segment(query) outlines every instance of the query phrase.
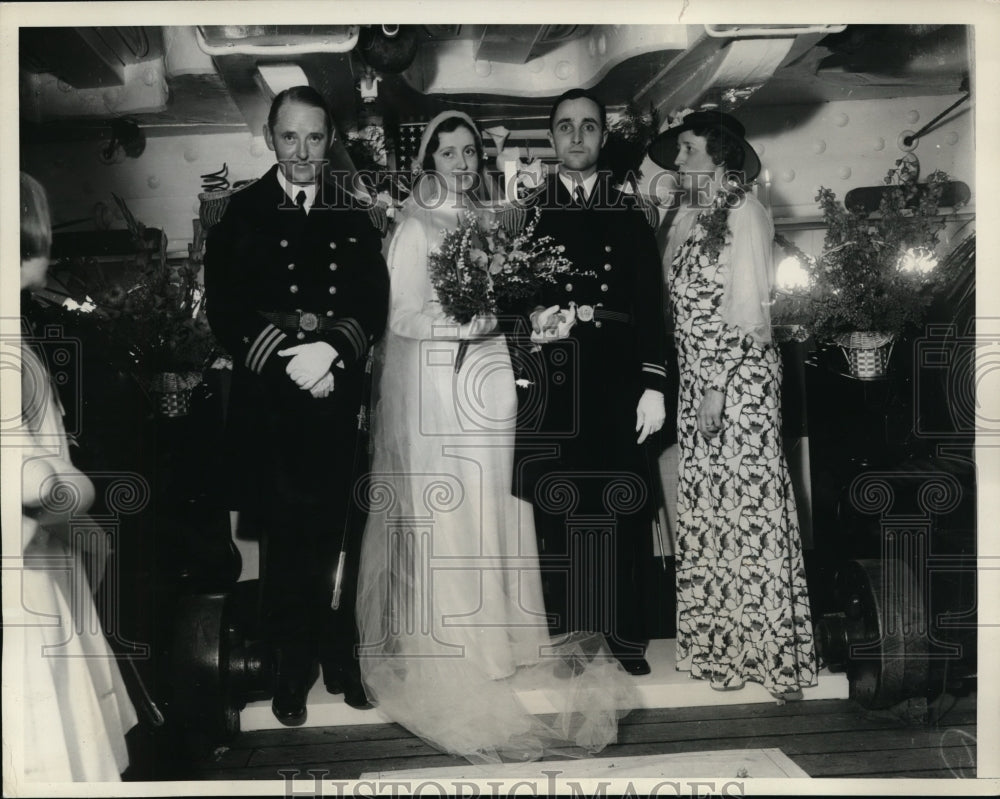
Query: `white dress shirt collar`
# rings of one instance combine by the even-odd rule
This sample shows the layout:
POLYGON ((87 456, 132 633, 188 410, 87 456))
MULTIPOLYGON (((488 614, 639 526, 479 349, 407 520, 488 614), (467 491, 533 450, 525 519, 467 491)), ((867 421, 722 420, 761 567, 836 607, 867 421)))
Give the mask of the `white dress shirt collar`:
POLYGON ((582 185, 583 187, 585 199, 589 199, 593 191, 599 174, 595 172, 581 181, 570 177, 560 170, 557 174, 571 196, 575 198, 575 194, 576 187, 582 185))
POLYGON ((300 191, 304 191, 306 195, 304 209, 307 214, 315 202, 317 187, 315 184, 304 186, 296 185, 289 182, 285 177, 279 165, 276 175, 279 184, 293 203, 296 203, 296 198, 300 191))

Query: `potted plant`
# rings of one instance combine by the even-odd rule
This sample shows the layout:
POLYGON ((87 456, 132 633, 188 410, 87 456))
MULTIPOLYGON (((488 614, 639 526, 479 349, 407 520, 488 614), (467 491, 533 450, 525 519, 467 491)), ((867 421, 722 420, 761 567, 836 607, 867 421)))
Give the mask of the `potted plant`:
POLYGON ((104 362, 130 376, 155 399, 158 411, 167 416, 182 416, 188 412, 191 390, 202 382, 203 371, 224 354, 207 323, 204 306, 204 290, 197 276, 199 266, 187 260, 174 264, 146 252, 140 252, 126 262, 109 268, 88 259, 73 265, 72 278, 64 280, 67 298, 60 311, 72 314, 80 325, 79 330, 99 343, 104 362))
POLYGON ((901 158, 885 179, 876 211, 870 214, 864 207, 844 207, 831 189, 821 186, 816 196, 826 228, 823 250, 818 257, 808 256, 780 236, 776 240, 787 251, 797 255, 806 273, 805 285, 796 290, 780 293, 774 313, 775 323, 799 322, 819 341, 829 341, 843 348, 852 376, 867 380, 884 377, 893 343, 907 327, 920 323, 942 278, 935 252, 945 219, 938 214, 943 193, 949 184, 947 174, 937 170, 922 183, 900 177, 901 158))
POLYGON ((655 207, 644 199, 639 192, 637 182, 642 176, 641 166, 653 138, 657 135, 659 128, 659 115, 652 106, 644 113, 637 105, 629 103, 618 120, 609 124, 607 141, 601 152, 600 167, 611 171, 612 184, 626 188, 635 195, 638 207, 646 217, 650 225, 655 228, 659 223, 659 215, 655 207))

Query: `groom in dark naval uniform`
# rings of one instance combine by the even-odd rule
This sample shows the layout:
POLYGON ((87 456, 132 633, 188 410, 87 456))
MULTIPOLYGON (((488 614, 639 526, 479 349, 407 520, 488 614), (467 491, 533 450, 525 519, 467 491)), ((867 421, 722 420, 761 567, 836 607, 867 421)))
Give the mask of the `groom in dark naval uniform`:
POLYGON ((278 163, 251 185, 234 193, 221 221, 209 232, 205 258, 207 309, 210 326, 234 359, 226 435, 229 479, 236 508, 261 526, 261 615, 264 635, 275 650, 275 678, 272 711, 284 725, 302 724, 306 716, 306 698, 318 657, 327 689, 359 708, 367 705, 354 650, 357 637, 353 606, 358 551, 350 549, 340 609, 331 610, 333 578, 350 500, 366 354, 385 328, 388 306, 388 275, 379 234, 341 183, 323 179, 327 155, 334 133, 331 115, 322 97, 308 86, 296 86, 275 96, 263 134, 278 163))
POLYGON ((653 231, 631 197, 610 186, 610 173, 598 169, 601 150, 608 138, 604 104, 586 90, 574 89, 559 97, 551 110, 549 135, 560 163, 536 200, 542 210, 535 234, 554 238, 574 266, 557 284, 546 286, 530 319, 533 353, 519 356, 520 386, 514 492, 533 505, 547 612, 552 633, 585 630, 604 633, 611 651, 632 675, 648 674, 642 569, 653 561, 652 518, 657 510, 651 472, 657 453, 647 453, 647 439, 663 425, 666 386, 661 268, 653 231))

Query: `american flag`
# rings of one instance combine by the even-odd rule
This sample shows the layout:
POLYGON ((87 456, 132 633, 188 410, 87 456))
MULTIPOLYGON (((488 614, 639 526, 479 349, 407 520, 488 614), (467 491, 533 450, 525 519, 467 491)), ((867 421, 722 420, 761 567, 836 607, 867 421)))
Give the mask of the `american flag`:
MULTIPOLYGON (((527 162, 539 158, 547 163, 556 164, 555 153, 547 137, 547 117, 533 117, 528 119, 514 120, 482 119, 475 120, 483 141, 488 169, 494 165, 497 154, 496 142, 485 130, 502 125, 506 126, 510 132, 505 144, 505 148, 519 148, 520 158, 527 162)), ((410 170, 418 152, 420 139, 427 124, 427 121, 400 123, 397 147, 397 167, 402 170, 410 170)))
POLYGON ((409 171, 419 149, 420 139, 428 122, 417 122, 400 124, 397 145, 397 168, 402 171, 409 171))

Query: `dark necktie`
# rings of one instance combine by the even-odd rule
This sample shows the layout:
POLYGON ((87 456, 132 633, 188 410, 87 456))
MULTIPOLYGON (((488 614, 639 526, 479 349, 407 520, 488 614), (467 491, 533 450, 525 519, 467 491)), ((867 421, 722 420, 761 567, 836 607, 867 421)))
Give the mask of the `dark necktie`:
POLYGON ((301 211, 305 212, 306 193, 304 190, 300 190, 297 194, 295 200, 296 204, 301 211))
POLYGON ((580 207, 586 207, 586 198, 584 189, 582 185, 578 185, 575 189, 574 194, 575 203, 580 207))

